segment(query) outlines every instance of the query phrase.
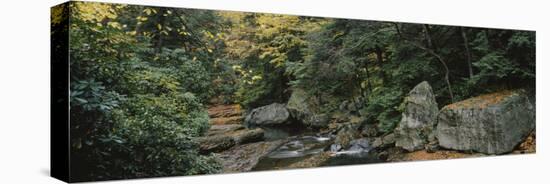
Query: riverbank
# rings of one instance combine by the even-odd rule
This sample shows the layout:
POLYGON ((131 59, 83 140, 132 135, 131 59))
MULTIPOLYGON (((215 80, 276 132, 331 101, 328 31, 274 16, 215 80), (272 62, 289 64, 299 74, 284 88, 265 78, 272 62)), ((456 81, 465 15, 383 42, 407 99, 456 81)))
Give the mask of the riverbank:
MULTIPOLYGON (((295 127, 290 126, 254 128, 243 126, 243 109, 238 105, 216 105, 209 107, 210 129, 205 137, 200 138, 202 153, 213 153, 222 163, 224 173, 270 170, 274 170, 317 167, 375 163, 453 159, 491 156, 488 154, 441 149, 435 150, 421 150, 411 151, 395 146, 395 140, 394 135, 384 135, 367 139, 363 142, 347 140, 347 144, 351 144, 348 149, 335 148, 335 145, 341 144, 343 137, 349 136, 355 132, 354 124, 343 124, 333 125, 328 128, 321 130, 308 129, 301 126, 295 127)), ((536 135, 534 131, 509 154, 523 154, 536 153, 536 135)))

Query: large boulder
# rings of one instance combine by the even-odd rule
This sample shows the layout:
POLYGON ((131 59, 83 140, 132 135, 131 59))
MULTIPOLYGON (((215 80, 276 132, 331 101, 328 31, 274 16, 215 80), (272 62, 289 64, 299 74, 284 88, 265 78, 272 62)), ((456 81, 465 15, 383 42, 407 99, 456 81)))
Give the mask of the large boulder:
POLYGON ((535 107, 524 90, 516 90, 514 91, 505 91, 479 96, 445 106, 439 113, 436 134, 440 146, 449 149, 474 151, 489 154, 500 154, 510 152, 535 128, 535 107))
POLYGON ((293 118, 299 121, 305 125, 309 127, 318 128, 322 128, 327 127, 330 120, 329 116, 321 113, 316 113, 319 111, 315 107, 315 103, 313 99, 304 91, 300 89, 294 89, 289 100, 286 105, 286 107, 290 113, 293 118))
POLYGON ((409 151, 413 151, 423 149, 428 142, 428 138, 435 126, 438 112, 438 107, 431 87, 425 80, 413 88, 405 99, 403 103, 405 109, 402 114, 402 118, 399 124, 395 130, 395 145, 409 151))
POLYGON ((290 114, 286 108, 284 104, 274 103, 269 105, 260 107, 252 110, 245 118, 245 123, 250 126, 275 126, 284 124, 289 122, 290 114))

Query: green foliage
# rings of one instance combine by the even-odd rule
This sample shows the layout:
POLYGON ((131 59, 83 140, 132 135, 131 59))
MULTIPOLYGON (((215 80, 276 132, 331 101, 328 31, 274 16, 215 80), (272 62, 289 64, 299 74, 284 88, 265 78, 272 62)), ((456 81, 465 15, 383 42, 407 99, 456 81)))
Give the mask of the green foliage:
POLYGON ((173 68, 169 68, 153 67, 145 65, 142 65, 137 67, 133 67, 134 71, 128 73, 127 79, 123 82, 127 82, 124 86, 129 92, 139 94, 145 94, 151 92, 156 94, 171 93, 175 93, 181 90, 181 85, 177 77, 173 68))
POLYGON ((180 127, 185 129, 185 134, 192 137, 196 137, 205 133, 208 128, 208 115, 196 97, 191 93, 185 93, 181 94, 164 94, 159 96, 151 95, 137 95, 125 102, 124 109, 125 115, 127 119, 136 119, 144 121, 149 118, 162 118, 162 122, 171 122, 177 125, 184 125, 180 127))
POLYGON ((211 79, 209 74, 206 69, 202 66, 199 61, 188 60, 190 61, 182 63, 178 69, 179 73, 177 74, 181 82, 182 80, 182 86, 184 90, 196 94, 199 99, 204 102, 210 98, 213 93, 212 88, 211 79))
POLYGON ((368 96, 365 108, 361 109, 366 116, 367 121, 374 122, 378 122, 378 127, 379 131, 384 132, 391 132, 396 126, 401 118, 401 112, 400 105, 403 100, 403 94, 402 89, 384 87, 380 87, 374 89, 372 93, 368 96))
POLYGON ((107 136, 99 139, 108 148, 104 152, 108 154, 103 162, 98 167, 112 168, 99 175, 117 178, 128 178, 144 176, 162 176, 215 173, 220 171, 221 167, 218 163, 212 162, 212 158, 198 155, 197 150, 197 144, 193 138, 202 134, 208 129, 208 116, 197 99, 190 93, 156 96, 152 95, 138 95, 127 100, 122 108, 113 111, 113 127, 107 136), (209 163, 203 166, 193 164, 197 162, 209 163))
POLYGON ((213 94, 218 95, 218 100, 225 104, 235 103, 236 95, 235 95, 238 88, 237 84, 239 79, 236 74, 234 69, 230 66, 229 61, 220 59, 216 61, 214 67, 215 72, 215 76, 213 77, 212 84, 212 88, 213 94))
POLYGON ((206 103, 239 103, 249 109, 275 102, 286 103, 293 89, 303 90, 316 102, 315 111, 328 114, 338 110, 343 101, 359 103, 361 110, 350 110, 376 124, 381 133, 392 132, 402 116, 400 105, 408 91, 422 81, 427 81, 432 85, 438 104, 442 106, 482 93, 513 88, 535 88, 535 32, 445 26, 302 17, 282 15, 208 11, 84 2, 72 2, 69 7, 53 10, 52 24, 57 27, 51 34, 61 34, 60 22, 69 22, 71 79, 70 93, 71 125, 71 161, 76 179, 104 179, 213 173, 221 172, 221 165, 213 156, 199 154, 195 138, 203 135, 209 127, 207 114, 204 108, 206 103), (70 22, 59 15, 71 11, 70 22))
POLYGON ((287 64, 287 73, 294 77, 289 83, 294 87, 303 89, 320 101, 322 106, 334 106, 330 103, 333 99, 352 100, 361 96, 365 105, 361 111, 369 121, 378 123, 378 128, 383 132, 391 132, 399 121, 401 109, 398 108, 408 91, 422 81, 428 81, 432 86, 439 105, 443 106, 452 103, 449 86, 454 93, 455 101, 483 93, 509 88, 534 87, 534 35, 530 32, 502 30, 491 30, 464 28, 466 37, 471 37, 465 41, 461 31, 456 27, 408 24, 346 20, 334 20, 322 27, 319 31, 309 34, 308 48, 303 62, 287 64), (473 75, 469 78, 467 57, 469 54, 471 58, 473 75), (445 67, 449 68, 449 78, 450 86, 445 81, 445 67), (464 46, 466 43, 472 52, 467 54, 464 46))
POLYGON ((479 72, 473 80, 473 82, 477 84, 486 85, 492 82, 498 82, 504 80, 511 75, 519 75, 521 71, 517 67, 517 66, 509 60, 503 56, 503 53, 492 52, 484 56, 477 62, 473 64, 479 71, 479 72))
POLYGON ((281 99, 282 90, 283 88, 279 88, 269 81, 265 79, 255 83, 247 83, 241 84, 235 93, 235 98, 236 96, 238 102, 244 106, 244 107, 251 108, 267 105, 273 102, 273 99, 281 99))
MULTIPOLYGON (((134 10, 135 6, 122 6, 99 3, 73 2, 70 7, 74 13, 71 17, 70 44, 71 84, 70 88, 71 130, 71 163, 73 180, 95 180, 159 176, 219 173, 222 165, 212 156, 199 154, 195 138, 204 134, 209 128, 208 115, 202 104, 211 96, 210 75, 206 68, 209 62, 202 62, 198 59, 208 60, 210 56, 193 54, 187 51, 195 47, 181 49, 159 48, 151 40, 158 37, 135 37, 134 30, 127 25, 135 21, 134 16, 118 16, 121 11, 134 10)), ((201 43, 193 42, 195 46, 201 43)))
POLYGON ((83 80, 77 81, 72 83, 71 86, 73 90, 71 90, 70 97, 71 106, 79 107, 86 111, 93 111, 108 112, 113 109, 119 106, 120 101, 124 98, 114 91, 110 91, 106 92, 104 87, 101 82, 97 82, 92 79, 91 81, 83 80))
POLYGON ((124 72, 126 78, 122 81, 127 82, 122 90, 134 93, 143 94, 150 92, 158 94, 166 93, 185 92, 190 92, 194 94, 203 102, 210 98, 212 93, 210 76, 201 62, 197 60, 188 59, 183 50, 175 50, 165 49, 160 53, 151 53, 146 49, 138 54, 141 58, 128 62, 126 67, 132 70, 128 72, 124 72))
POLYGON ((502 89, 525 88, 534 88, 535 84, 535 34, 531 32, 504 30, 483 30, 476 33, 472 42, 473 48, 473 56, 476 61, 472 63, 475 73, 473 77, 465 81, 459 88, 465 98, 472 95, 489 92, 502 89))
POLYGON ((301 62, 305 56, 303 49, 307 47, 307 43, 305 37, 308 33, 317 29, 324 21, 317 19, 282 15, 260 14, 246 14, 225 12, 221 15, 233 24, 225 39, 227 58, 237 62, 233 63, 234 67, 240 78, 237 82, 238 88, 235 96, 238 102, 247 108, 251 108, 264 105, 275 102, 283 102, 287 100, 289 96, 287 88, 291 77, 285 73, 288 64, 296 62, 301 62))

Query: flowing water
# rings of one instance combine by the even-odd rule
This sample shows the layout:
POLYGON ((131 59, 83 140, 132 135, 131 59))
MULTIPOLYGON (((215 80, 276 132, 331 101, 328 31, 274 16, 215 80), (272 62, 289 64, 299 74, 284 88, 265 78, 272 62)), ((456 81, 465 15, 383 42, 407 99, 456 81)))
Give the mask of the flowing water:
MULTIPOLYGON (((329 151, 331 146, 334 142, 334 137, 330 135, 315 134, 313 131, 305 129, 291 129, 269 128, 264 128, 265 132, 265 136, 267 140, 285 139, 288 141, 266 156, 260 159, 259 163, 252 169, 257 171, 264 170, 284 169, 295 163, 297 163, 316 155, 329 151)), ((333 156, 318 166, 325 166, 344 165, 357 164, 374 163, 381 162, 374 155, 369 153, 368 150, 360 149, 362 150, 351 150, 332 152, 333 156)))

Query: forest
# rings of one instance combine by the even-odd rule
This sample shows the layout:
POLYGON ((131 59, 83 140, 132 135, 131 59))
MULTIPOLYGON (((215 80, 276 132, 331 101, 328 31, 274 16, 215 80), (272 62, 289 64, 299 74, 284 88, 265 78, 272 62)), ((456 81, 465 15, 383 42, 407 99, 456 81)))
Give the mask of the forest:
MULTIPOLYGON (((343 150, 353 150, 355 145, 373 147, 378 137, 384 147, 377 156, 377 160, 388 160, 393 154, 388 147, 399 147, 399 141, 386 144, 387 135, 402 137, 404 116, 408 114, 408 109, 421 107, 407 105, 411 100, 412 89, 419 89, 419 95, 427 90, 434 100, 431 107, 437 115, 440 109, 450 109, 468 105, 468 99, 494 98, 491 103, 496 103, 507 94, 514 94, 519 89, 530 97, 525 99, 534 105, 535 75, 535 32, 529 31, 376 21, 282 15, 84 2, 72 2, 52 9, 52 36, 69 30, 70 74, 70 140, 72 177, 80 181, 166 176, 206 174, 319 166, 371 162, 350 159, 326 162, 325 157, 335 157, 343 150), (319 140, 319 135, 328 135, 330 144, 311 144, 318 152, 303 157, 283 160, 266 156, 287 143, 271 144, 288 138, 278 139, 280 131, 269 132, 272 128, 291 129, 289 136, 301 136, 302 143, 319 140), (274 149, 251 151, 258 153, 259 161, 249 168, 232 168, 224 156, 238 155, 258 143, 274 149), (212 129, 233 128, 241 137, 219 137, 212 129), (322 158, 322 164, 308 166, 298 165, 303 162, 313 163, 322 158), (354 129, 350 134, 341 133, 343 129, 354 129), (272 119, 263 121, 264 115, 272 119), (422 83, 429 87, 418 88, 422 83)), ((510 154, 512 150, 492 152, 493 148, 483 149, 445 146, 440 134, 438 151, 472 155, 510 154)), ((410 153, 424 149, 415 144, 411 150, 406 147, 399 153, 410 153)), ((524 139, 535 127, 531 127, 527 133, 506 132, 524 139)))

